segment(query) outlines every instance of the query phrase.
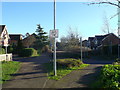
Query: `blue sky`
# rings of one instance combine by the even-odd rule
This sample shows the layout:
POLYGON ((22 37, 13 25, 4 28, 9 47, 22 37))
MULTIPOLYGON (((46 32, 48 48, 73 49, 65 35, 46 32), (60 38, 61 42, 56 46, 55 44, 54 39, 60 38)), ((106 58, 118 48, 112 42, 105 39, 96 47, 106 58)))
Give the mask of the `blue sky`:
MULTIPOLYGON (((59 29, 59 38, 63 36, 66 36, 70 26, 75 32, 77 28, 77 32, 85 39, 88 37, 101 34, 105 34, 101 31, 101 28, 103 24, 103 18, 105 15, 109 18, 115 14, 117 13, 117 8, 113 6, 107 5, 93 5, 89 6, 85 4, 82 3, 84 2, 57 2, 56 7, 56 28, 59 29)), ((4 24, 7 25, 8 32, 11 34, 21 34, 26 35, 24 34, 28 32, 31 34, 35 32, 37 23, 38 24, 42 24, 41 25, 48 34, 50 29, 51 31, 53 28, 53 2, 2 2, 2 23, 0 24, 4 24)), ((109 22, 113 33, 117 27, 117 16, 115 17, 109 20, 109 22)))

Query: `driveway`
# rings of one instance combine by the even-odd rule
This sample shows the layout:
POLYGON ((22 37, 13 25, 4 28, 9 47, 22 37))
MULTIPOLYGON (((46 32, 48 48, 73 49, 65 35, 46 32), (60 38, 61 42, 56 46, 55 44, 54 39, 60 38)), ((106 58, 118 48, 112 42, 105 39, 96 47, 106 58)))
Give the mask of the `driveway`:
POLYGON ((90 64, 91 65, 83 69, 77 70, 74 71, 64 77, 60 80, 59 81, 51 80, 47 79, 47 73, 45 69, 43 67, 43 63, 49 62, 51 60, 47 54, 44 54, 38 57, 29 58, 19 59, 15 60, 18 61, 22 62, 22 66, 18 73, 14 74, 14 75, 13 79, 9 80, 7 83, 3 84, 3 88, 74 88, 89 87, 92 82, 96 81, 97 77, 99 74, 101 67, 106 64, 110 64, 114 61, 109 61, 101 60, 97 58, 92 57, 91 59, 84 59, 84 63, 90 64))

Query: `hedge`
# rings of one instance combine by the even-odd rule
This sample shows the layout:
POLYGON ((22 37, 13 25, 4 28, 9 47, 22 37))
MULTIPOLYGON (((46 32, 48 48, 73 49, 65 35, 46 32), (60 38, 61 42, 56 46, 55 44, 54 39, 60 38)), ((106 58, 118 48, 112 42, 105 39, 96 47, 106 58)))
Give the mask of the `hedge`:
POLYGON ((69 58, 65 59, 57 59, 57 64, 61 66, 70 67, 68 68, 73 67, 77 67, 81 65, 82 64, 84 63, 79 59, 69 58))
POLYGON ((103 67, 101 71, 101 75, 100 80, 102 87, 107 88, 109 88, 120 89, 120 65, 107 65, 103 66, 103 67))
POLYGON ((37 56, 38 55, 36 50, 33 48, 24 48, 26 49, 22 49, 18 54, 19 56, 24 57, 37 56))
POLYGON ((4 48, 0 48, 0 54, 5 54, 5 49, 4 48), (2 49, 2 50, 1 51, 1 49, 2 49))

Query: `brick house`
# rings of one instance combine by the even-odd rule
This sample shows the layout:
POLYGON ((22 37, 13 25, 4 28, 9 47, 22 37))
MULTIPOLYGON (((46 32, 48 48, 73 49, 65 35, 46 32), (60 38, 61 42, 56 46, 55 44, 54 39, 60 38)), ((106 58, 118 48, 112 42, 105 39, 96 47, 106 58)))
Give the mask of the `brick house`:
POLYGON ((17 46, 19 40, 22 40, 22 34, 9 34, 10 38, 10 45, 14 45, 17 46))
POLYGON ((83 42, 82 40, 82 44, 84 47, 88 47, 88 42, 89 41, 85 40, 83 42))
POLYGON ((108 35, 95 35, 94 39, 93 40, 94 45, 93 48, 95 49, 102 44, 102 40, 108 35))
POLYGON ((102 46, 111 45, 109 44, 113 45, 117 45, 119 43, 119 39, 115 34, 111 33, 107 35, 102 41, 102 46))
POLYGON ((34 33, 30 35, 23 39, 22 42, 24 47, 29 48, 33 47, 34 43, 36 40, 36 33, 35 35, 34 33))
POLYGON ((88 39, 88 43, 87 43, 89 48, 93 49, 94 45, 93 39, 95 38, 93 37, 89 37, 88 39))

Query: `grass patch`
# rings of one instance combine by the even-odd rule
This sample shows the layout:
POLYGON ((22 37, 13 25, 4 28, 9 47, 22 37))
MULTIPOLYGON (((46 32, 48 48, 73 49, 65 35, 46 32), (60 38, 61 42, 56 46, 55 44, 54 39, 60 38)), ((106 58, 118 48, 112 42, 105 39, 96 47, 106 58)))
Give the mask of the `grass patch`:
POLYGON ((68 67, 64 65, 59 65, 57 62, 57 76, 54 76, 53 66, 53 62, 49 62, 51 63, 46 63, 45 66, 48 72, 48 77, 49 79, 60 80, 60 79, 68 74, 74 70, 82 69, 83 68, 88 66, 90 64, 82 64, 78 66, 70 67, 68 67))
POLYGON ((20 66, 20 62, 10 61, 3 61, 1 62, 2 66, 2 77, 0 75, 0 78, 2 78, 2 81, 0 81, 0 83, 5 83, 6 81, 11 79, 12 78, 12 74, 14 74, 19 70, 20 66))

